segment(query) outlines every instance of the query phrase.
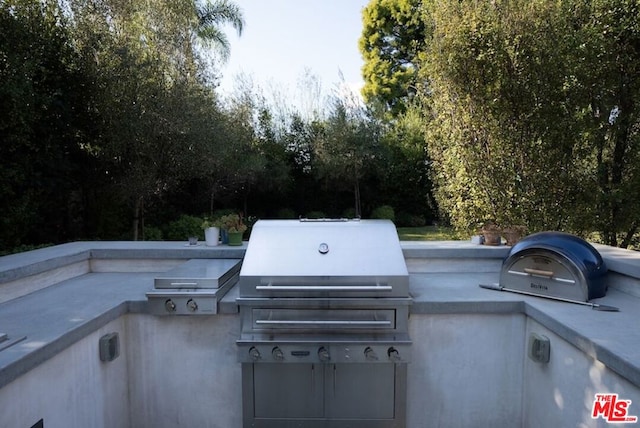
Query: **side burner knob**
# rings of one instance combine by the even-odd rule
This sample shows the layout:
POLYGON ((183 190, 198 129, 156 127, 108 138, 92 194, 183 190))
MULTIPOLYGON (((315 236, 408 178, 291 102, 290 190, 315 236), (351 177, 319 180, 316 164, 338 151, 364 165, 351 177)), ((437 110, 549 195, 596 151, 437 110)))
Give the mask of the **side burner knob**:
POLYGON ((175 312, 176 308, 176 305, 171 299, 167 299, 164 305, 167 312, 175 312))
POLYGON ((261 355, 257 348, 252 346, 249 350, 249 355, 252 361, 257 361, 261 359, 261 355))
POLYGON ((394 347, 390 347, 387 352, 388 354, 389 360, 394 361, 400 361, 401 359, 398 350, 397 351, 394 347))
POLYGON ((330 354, 328 350, 323 346, 318 349, 318 356, 320 361, 322 362, 326 362, 330 361, 330 354))
POLYGON ((364 351, 365 359, 368 361, 377 361, 378 359, 378 357, 374 350, 370 347, 366 347, 364 351))
POLYGON ((272 349, 272 355, 275 361, 284 361, 284 354, 282 350, 277 346, 272 349))
POLYGON ((186 304, 187 308, 192 312, 195 312, 198 308, 197 302, 192 299, 189 299, 186 304))

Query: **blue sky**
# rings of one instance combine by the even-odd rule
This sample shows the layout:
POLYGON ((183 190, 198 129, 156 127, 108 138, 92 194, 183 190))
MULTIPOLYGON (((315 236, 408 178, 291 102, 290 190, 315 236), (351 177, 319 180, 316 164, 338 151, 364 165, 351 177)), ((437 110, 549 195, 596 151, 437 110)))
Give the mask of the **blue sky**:
POLYGON ((339 72, 343 74, 345 82, 351 87, 358 87, 362 85, 361 69, 363 62, 358 49, 358 42, 362 29, 361 12, 370 0, 234 0, 244 12, 245 27, 240 38, 231 28, 225 29, 231 45, 231 55, 227 64, 221 67, 223 78, 219 89, 228 94, 233 90, 235 76, 241 73, 251 76, 252 80, 263 88, 274 85, 284 90, 293 90, 307 69, 320 79, 324 91, 333 88, 340 82, 339 72))

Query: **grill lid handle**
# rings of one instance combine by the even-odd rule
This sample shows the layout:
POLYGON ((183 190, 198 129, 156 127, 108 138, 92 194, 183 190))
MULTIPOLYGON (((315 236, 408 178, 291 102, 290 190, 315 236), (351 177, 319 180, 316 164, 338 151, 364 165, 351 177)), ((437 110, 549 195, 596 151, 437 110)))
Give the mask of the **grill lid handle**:
POLYGON ((299 286, 277 285, 267 284, 269 285, 258 285, 254 288, 258 291, 392 291, 393 287, 389 285, 371 285, 361 286, 355 285, 349 286, 345 285, 325 286, 299 286))
POLYGON ((293 325, 316 326, 320 325, 341 326, 391 326, 391 320, 256 320, 255 325, 293 325))
POLYGON ((523 270, 527 273, 531 275, 546 277, 550 278, 554 276, 554 272, 552 271, 543 270, 530 268, 525 267, 523 270))

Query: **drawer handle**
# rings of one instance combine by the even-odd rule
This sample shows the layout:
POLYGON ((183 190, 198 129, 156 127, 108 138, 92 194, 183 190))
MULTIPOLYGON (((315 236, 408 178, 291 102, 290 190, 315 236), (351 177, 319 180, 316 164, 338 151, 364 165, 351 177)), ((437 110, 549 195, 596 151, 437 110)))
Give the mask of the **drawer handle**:
POLYGON ((270 285, 259 285, 254 288, 258 291, 392 291, 394 287, 387 285, 359 286, 297 286, 275 285, 268 284, 270 285))
POLYGON ((391 326, 391 320, 382 320, 378 321, 374 320, 369 321, 349 320, 257 320, 254 322, 258 325, 327 325, 338 326, 342 325, 347 326, 391 326))

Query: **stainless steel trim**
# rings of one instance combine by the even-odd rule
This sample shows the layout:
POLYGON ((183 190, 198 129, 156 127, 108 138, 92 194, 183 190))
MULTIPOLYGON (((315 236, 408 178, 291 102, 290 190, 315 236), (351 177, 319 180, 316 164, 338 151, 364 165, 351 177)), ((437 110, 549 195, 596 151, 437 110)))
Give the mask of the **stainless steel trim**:
POLYGON ((196 286, 199 284, 196 282, 170 282, 171 286, 177 287, 186 286, 196 286))
POLYGON ((367 321, 347 320, 325 320, 327 321, 319 320, 256 320, 254 324, 265 325, 331 325, 338 326, 343 325, 374 326, 391 326, 391 320, 374 321, 376 320, 367 321))
POLYGON ((575 280, 561 278, 555 277, 550 277, 546 275, 538 275, 533 273, 527 272, 523 272, 519 271, 509 270, 508 273, 510 274, 522 276, 539 276, 541 277, 550 279, 554 281, 566 283, 575 284, 575 280))
POLYGON ((276 285, 267 284, 269 285, 259 285, 255 286, 256 291, 392 291, 394 287, 387 285, 381 285, 369 286, 365 285, 361 286, 354 285, 346 286, 298 286, 276 285))
POLYGON ((351 219, 347 218, 300 218, 299 221, 303 223, 311 223, 315 222, 322 223, 339 222, 360 221, 360 218, 355 218, 351 219))

